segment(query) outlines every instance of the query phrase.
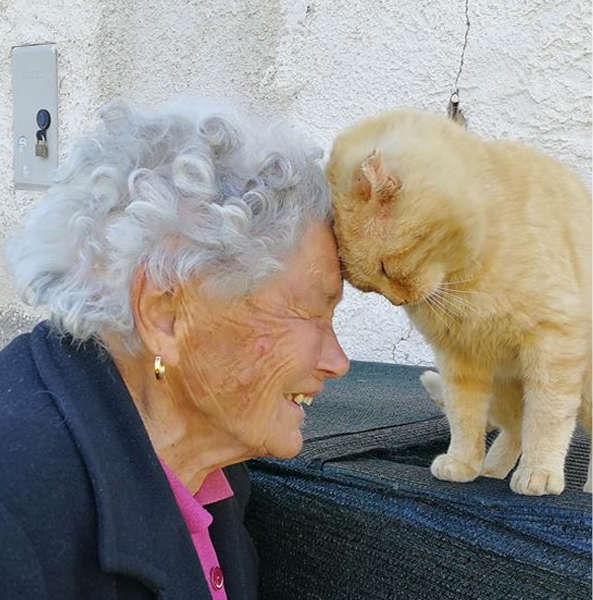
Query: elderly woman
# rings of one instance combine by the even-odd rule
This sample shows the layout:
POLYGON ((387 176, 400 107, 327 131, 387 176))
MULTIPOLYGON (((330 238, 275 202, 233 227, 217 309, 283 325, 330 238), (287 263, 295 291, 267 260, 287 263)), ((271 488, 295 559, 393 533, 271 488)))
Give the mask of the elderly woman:
POLYGON ((0 597, 13 599, 206 598, 255 598, 257 583, 255 551, 242 522, 250 488, 244 460, 257 456, 292 457, 302 446, 303 404, 309 404, 326 379, 343 375, 349 365, 332 329, 332 314, 341 294, 342 279, 329 219, 329 201, 317 150, 291 125, 242 116, 234 110, 198 102, 150 113, 116 103, 103 109, 101 126, 76 144, 58 180, 7 245, 7 263, 18 293, 32 305, 44 307, 50 318, 0 351, 0 597))

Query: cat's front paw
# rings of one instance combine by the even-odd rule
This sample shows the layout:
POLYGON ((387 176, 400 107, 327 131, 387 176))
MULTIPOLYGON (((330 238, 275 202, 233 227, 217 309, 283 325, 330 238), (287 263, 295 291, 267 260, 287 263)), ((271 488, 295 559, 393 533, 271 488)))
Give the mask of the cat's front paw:
POLYGON ((456 482, 466 482, 474 480, 478 476, 480 469, 469 464, 463 462, 447 454, 442 454, 435 458, 431 466, 431 473, 438 479, 456 482))
POLYGON ((519 466, 513 474, 510 484, 512 491, 519 494, 539 496, 544 495, 556 495, 561 494, 565 487, 564 476, 562 472, 557 472, 539 468, 519 466))

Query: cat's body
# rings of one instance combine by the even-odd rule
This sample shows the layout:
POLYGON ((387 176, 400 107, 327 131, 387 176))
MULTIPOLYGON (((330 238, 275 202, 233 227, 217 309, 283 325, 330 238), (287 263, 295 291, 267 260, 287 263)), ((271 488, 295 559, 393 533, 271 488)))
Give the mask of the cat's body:
POLYGON ((332 192, 336 233, 346 278, 359 289, 379 292, 395 304, 404 306, 413 323, 432 346, 444 385, 446 410, 452 432, 448 453, 436 458, 431 469, 436 478, 467 482, 480 474, 505 477, 521 452, 521 461, 511 480, 512 490, 528 494, 560 493, 564 487, 563 464, 580 404, 590 431, 591 376, 591 198, 579 179, 554 160, 511 142, 486 142, 444 118, 416 111, 396 111, 363 121, 337 137, 327 169, 332 192), (484 462, 484 438, 492 397, 512 415, 505 435, 501 435, 484 462))

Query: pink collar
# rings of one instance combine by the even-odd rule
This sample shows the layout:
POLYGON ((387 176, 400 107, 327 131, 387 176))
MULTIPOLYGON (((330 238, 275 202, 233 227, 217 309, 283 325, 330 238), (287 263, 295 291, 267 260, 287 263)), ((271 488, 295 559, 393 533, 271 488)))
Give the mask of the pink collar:
POLYGON ((187 524, 190 533, 196 533, 208 528, 212 521, 212 515, 202 507, 204 506, 233 496, 233 491, 222 470, 218 469, 209 473, 204 480, 200 488, 193 496, 164 462, 160 460, 161 465, 166 475, 178 505, 187 524))

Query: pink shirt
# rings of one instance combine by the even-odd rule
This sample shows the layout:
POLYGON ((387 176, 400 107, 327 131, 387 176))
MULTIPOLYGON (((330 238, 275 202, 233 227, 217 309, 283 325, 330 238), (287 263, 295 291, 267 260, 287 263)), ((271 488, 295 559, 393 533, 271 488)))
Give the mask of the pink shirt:
POLYGON ((233 496, 233 492, 223 472, 219 469, 207 475, 199 490, 192 496, 188 489, 187 489, 161 459, 161 464, 174 494, 177 503, 188 529, 213 600, 227 600, 224 584, 223 574, 214 548, 211 541, 208 528, 214 519, 204 506, 233 496))

